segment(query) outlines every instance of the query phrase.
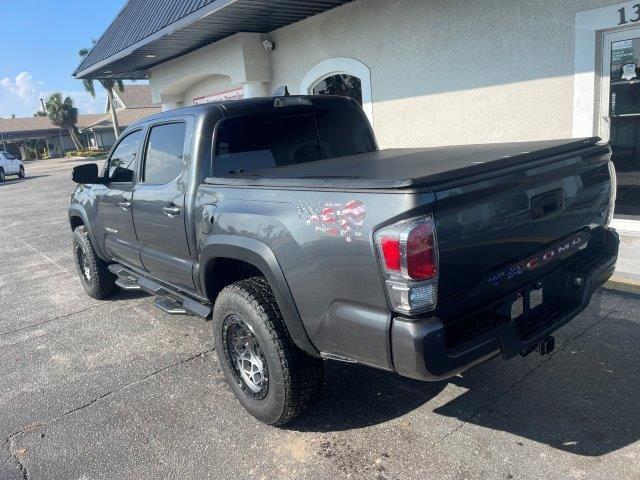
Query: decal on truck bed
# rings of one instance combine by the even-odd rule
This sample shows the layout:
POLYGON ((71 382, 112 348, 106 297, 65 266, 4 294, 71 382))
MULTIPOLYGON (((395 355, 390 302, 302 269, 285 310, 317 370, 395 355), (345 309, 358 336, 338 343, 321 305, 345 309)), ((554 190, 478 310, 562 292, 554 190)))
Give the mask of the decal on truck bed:
POLYGON ((348 242, 352 242, 354 238, 360 237, 366 214, 366 206, 361 200, 353 200, 344 204, 334 203, 310 202, 298 202, 297 207, 297 211, 300 219, 304 220, 307 225, 314 227, 316 231, 321 232, 329 236, 338 237, 343 237, 348 242))

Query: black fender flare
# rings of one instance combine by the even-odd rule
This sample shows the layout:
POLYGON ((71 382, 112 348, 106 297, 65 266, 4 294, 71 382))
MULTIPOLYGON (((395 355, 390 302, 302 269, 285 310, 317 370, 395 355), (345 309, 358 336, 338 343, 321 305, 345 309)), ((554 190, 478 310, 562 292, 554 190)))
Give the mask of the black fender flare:
POLYGON ((95 250, 98 257, 105 261, 110 261, 103 253, 97 241, 91 224, 88 219, 88 217, 84 208, 80 206, 76 205, 71 205, 68 210, 68 215, 71 229, 73 229, 73 224, 72 219, 79 217, 87 230, 89 235, 90 240, 95 250))
POLYGON ((207 266, 217 258, 229 258, 244 261, 251 264, 260 270, 269 283, 280 308, 284 321, 295 344, 301 349, 310 355, 320 358, 320 354, 309 338, 283 272, 273 252, 268 245, 258 240, 240 236, 223 234, 210 236, 203 244, 200 259, 199 272, 200 282, 205 295, 210 296, 206 289, 206 278, 207 266))

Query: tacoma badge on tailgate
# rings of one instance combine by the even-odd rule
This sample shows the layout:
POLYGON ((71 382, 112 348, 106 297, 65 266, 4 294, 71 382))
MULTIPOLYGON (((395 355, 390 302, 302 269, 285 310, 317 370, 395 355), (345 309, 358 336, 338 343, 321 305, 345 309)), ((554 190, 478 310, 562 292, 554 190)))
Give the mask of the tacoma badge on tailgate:
POLYGON ((510 280, 519 276, 527 271, 533 271, 554 261, 559 259, 566 258, 580 250, 586 248, 591 237, 590 233, 582 232, 555 244, 536 255, 516 264, 510 266, 492 275, 488 279, 489 283, 495 286, 499 285, 505 280, 510 280))

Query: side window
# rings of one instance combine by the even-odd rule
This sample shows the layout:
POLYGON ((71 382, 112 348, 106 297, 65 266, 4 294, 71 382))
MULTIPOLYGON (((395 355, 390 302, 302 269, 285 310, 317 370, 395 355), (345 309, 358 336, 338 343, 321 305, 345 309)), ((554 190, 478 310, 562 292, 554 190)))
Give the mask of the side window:
POLYGON ((144 183, 150 185, 161 185, 169 182, 178 176, 182 169, 183 159, 183 153, 186 131, 186 123, 172 123, 152 127, 149 138, 146 150, 144 166, 143 179, 144 183))
POLYGON ((137 155, 142 133, 140 129, 128 135, 122 139, 115 149, 109 161, 109 166, 108 177, 110 182, 123 182, 128 183, 133 182, 135 166, 135 159, 137 155))

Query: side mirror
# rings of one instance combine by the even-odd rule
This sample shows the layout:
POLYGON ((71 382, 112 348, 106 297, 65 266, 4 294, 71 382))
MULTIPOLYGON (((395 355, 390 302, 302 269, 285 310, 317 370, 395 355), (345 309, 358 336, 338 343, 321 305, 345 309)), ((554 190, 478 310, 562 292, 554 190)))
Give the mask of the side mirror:
POLYGON ((74 167, 72 174, 72 179, 75 183, 82 184, 95 184, 99 183, 98 168, 98 164, 87 164, 74 167))

